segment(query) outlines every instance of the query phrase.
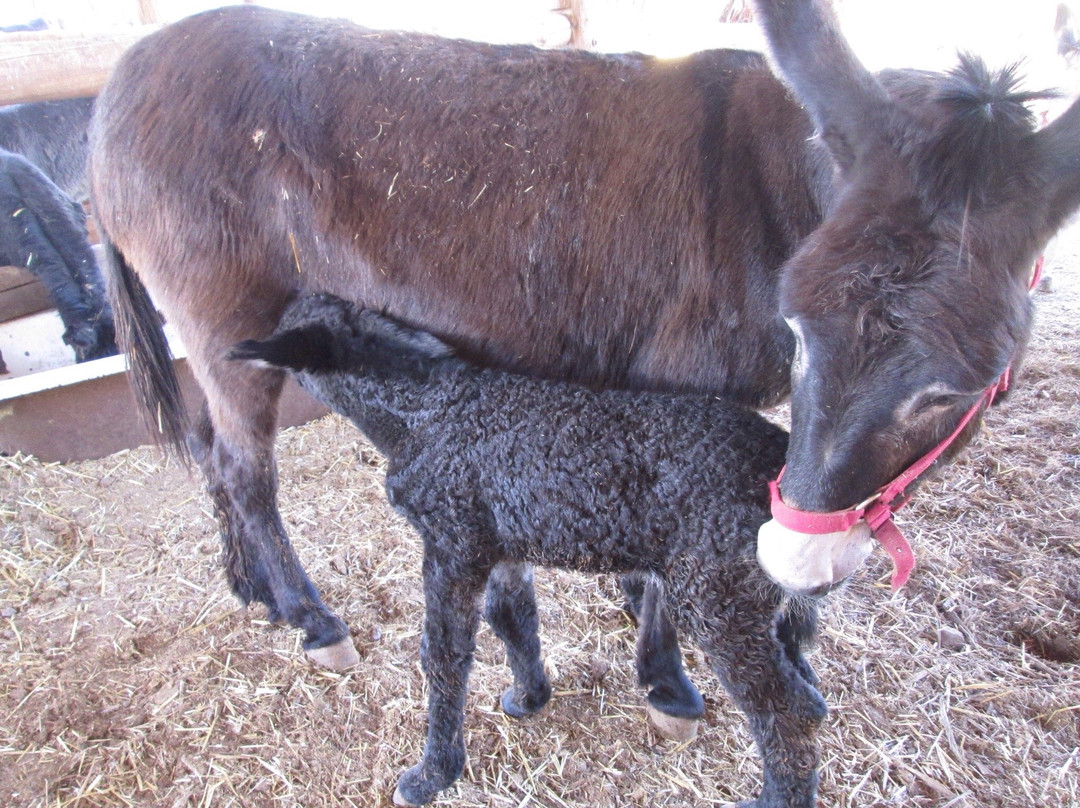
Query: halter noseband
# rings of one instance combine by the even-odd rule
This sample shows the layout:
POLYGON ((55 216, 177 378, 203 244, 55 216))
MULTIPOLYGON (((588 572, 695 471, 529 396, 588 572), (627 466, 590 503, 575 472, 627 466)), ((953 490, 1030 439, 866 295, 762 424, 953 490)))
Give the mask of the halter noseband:
MULTIPOLYGON (((784 503, 778 490, 786 465, 777 478, 769 483, 772 516, 781 525, 789 530, 812 535, 846 531, 865 518, 870 531, 892 558, 894 569, 891 582, 894 592, 906 583, 915 563, 915 558, 909 544, 892 520, 892 515, 910 500, 905 494, 906 488, 925 472, 954 441, 980 410, 991 405, 997 395, 1008 389, 1011 370, 1008 366, 998 381, 986 389, 948 436, 894 479, 880 488, 868 498, 852 508, 825 513, 799 510, 784 503)), ((1029 283, 1029 291, 1034 289, 1041 277, 1043 266, 1043 256, 1036 261, 1029 283)))

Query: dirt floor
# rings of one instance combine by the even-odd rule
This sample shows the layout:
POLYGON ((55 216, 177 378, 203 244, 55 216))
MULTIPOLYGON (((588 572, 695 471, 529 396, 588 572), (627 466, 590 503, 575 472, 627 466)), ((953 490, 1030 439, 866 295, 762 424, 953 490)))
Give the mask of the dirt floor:
MULTIPOLYGON (((300 554, 327 601, 351 625, 363 662, 347 675, 313 669, 301 652, 298 633, 269 626, 260 610, 241 610, 224 584, 216 527, 198 480, 148 447, 77 465, 44 464, 27 457, 0 458, 0 800, 4 806, 387 806, 398 774, 419 759, 424 727, 424 686, 417 662, 421 608, 418 544, 407 525, 383 503, 381 459, 347 423, 332 416, 281 434, 282 513, 300 554)), ((880 554, 826 604, 822 642, 811 655, 831 711, 822 733, 822 806, 1080 806, 1080 461, 1080 226, 1062 238, 1048 268, 1053 289, 1035 294, 1039 319, 1026 366, 1011 395, 988 416, 983 433, 958 463, 926 488, 900 518, 920 563, 905 590, 890 594, 888 561, 880 554)), ((498 641, 483 628, 466 719, 469 764, 461 781, 436 804, 520 808, 527 806, 708 806, 755 795, 760 784, 760 766, 743 721, 693 647, 686 650, 692 676, 706 697, 708 712, 698 739, 682 745, 661 739, 650 729, 632 668, 634 630, 624 615, 614 581, 543 571, 538 576, 546 660, 557 694, 543 715, 517 724, 496 707, 509 676, 498 641)))

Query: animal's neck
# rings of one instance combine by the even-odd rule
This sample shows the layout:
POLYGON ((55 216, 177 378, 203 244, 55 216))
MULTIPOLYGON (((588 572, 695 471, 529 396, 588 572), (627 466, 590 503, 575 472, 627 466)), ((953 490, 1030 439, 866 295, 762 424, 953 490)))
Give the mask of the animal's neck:
POLYGON ((314 374, 302 373, 300 380, 303 387, 335 411, 349 418, 360 428, 382 454, 392 457, 403 440, 432 417, 431 399, 442 397, 436 389, 447 383, 445 369, 434 363, 425 373, 417 375, 376 371, 351 372, 347 371, 314 374))
POLYGON ((709 104, 715 116, 705 127, 712 140, 705 146, 704 209, 707 225, 702 257, 679 268, 662 300, 655 323, 645 323, 641 330, 648 333, 628 373, 628 386, 655 389, 678 389, 720 394, 747 406, 762 407, 778 403, 790 393, 790 368, 794 353, 794 338, 779 312, 779 271, 801 242, 819 225, 832 197, 832 169, 823 147, 811 138, 814 128, 777 79, 763 70, 745 72, 733 84, 715 89, 730 94, 730 102, 709 104))

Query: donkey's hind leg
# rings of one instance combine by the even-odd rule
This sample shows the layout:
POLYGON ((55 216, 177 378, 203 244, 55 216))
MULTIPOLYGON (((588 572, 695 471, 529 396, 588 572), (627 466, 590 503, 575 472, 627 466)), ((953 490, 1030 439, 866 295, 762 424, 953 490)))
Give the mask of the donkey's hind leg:
POLYGON ((500 562, 493 570, 488 580, 485 610, 485 617, 495 633, 505 644, 514 682, 504 693, 500 705, 509 716, 519 719, 539 711, 546 705, 551 695, 551 686, 543 666, 538 632, 539 620, 536 604, 531 565, 513 562, 500 562))
POLYGON ((666 737, 675 740, 689 740, 696 736, 699 719, 704 715, 704 703, 700 694, 684 673, 676 628, 669 618, 662 583, 655 574, 635 575, 635 581, 642 583, 641 595, 637 602, 637 615, 639 630, 636 652, 636 663, 640 685, 648 687, 648 714, 657 730, 666 737))
POLYGON ((269 620, 304 630, 304 649, 317 665, 340 670, 360 661, 345 624, 327 609, 301 565, 288 538, 277 507, 277 470, 272 447, 276 430, 276 405, 284 375, 277 371, 243 368, 233 363, 226 383, 215 388, 213 375, 200 380, 214 405, 204 405, 188 446, 204 471, 223 539, 226 572, 232 590, 243 603, 262 602, 267 606, 269 620))

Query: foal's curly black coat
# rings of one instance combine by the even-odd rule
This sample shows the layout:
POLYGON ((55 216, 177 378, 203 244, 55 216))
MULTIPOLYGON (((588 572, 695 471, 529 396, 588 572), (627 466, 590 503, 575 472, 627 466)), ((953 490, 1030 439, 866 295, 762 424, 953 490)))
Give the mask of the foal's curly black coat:
POLYGON ((814 806, 817 778, 816 728, 827 712, 799 646, 816 619, 812 603, 794 610, 754 560, 757 529, 768 518, 767 483, 783 465, 787 434, 755 413, 711 397, 601 391, 477 368, 458 358, 437 338, 329 295, 312 295, 290 305, 275 337, 239 344, 231 356, 294 369, 303 387, 357 424, 389 459, 386 487, 390 502, 410 519, 423 538, 426 612, 421 654, 429 686, 429 727, 423 762, 403 774, 394 797, 399 803, 424 804, 457 779, 464 767, 463 708, 479 613, 475 601, 487 589, 485 616, 506 646, 515 684, 503 697, 504 710, 515 717, 538 711, 552 692, 542 664, 530 563, 597 573, 639 573, 638 674, 660 712, 701 713, 700 699, 679 668, 679 681, 658 675, 649 663, 656 655, 655 643, 670 642, 669 617, 702 648, 718 676, 748 719, 764 761, 764 789, 753 806, 814 806))

